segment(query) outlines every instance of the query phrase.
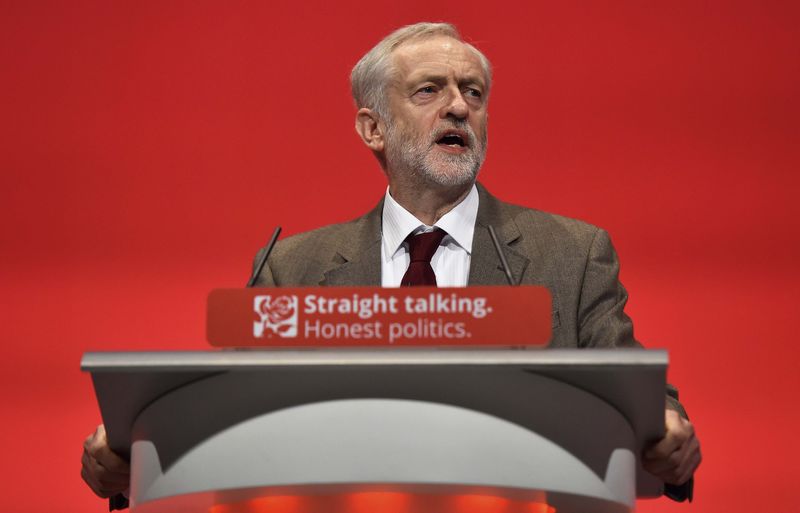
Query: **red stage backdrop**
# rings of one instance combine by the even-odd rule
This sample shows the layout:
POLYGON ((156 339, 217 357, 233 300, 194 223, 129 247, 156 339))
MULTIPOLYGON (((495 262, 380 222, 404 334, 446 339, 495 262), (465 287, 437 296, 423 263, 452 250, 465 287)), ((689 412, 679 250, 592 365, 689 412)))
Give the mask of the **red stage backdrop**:
POLYGON ((378 202, 386 184, 376 162, 353 133, 354 111, 348 92, 349 69, 377 40, 398 26, 422 20, 451 21, 494 62, 495 80, 490 103, 489 156, 480 180, 502 199, 580 218, 609 230, 620 254, 637 336, 647 345, 671 350, 671 375, 699 431, 705 460, 697 476, 696 501, 689 507, 664 500, 640 502, 640 512, 706 512, 795 511, 798 441, 796 320, 798 296, 800 127, 800 4, 794 1, 432 2, 110 1, 3 1, 0 5, 0 268, 2 287, 2 455, 3 511, 103 512, 107 505, 92 496, 78 477, 82 440, 100 421, 89 378, 78 371, 80 355, 87 350, 204 349, 204 302, 209 289, 244 285, 253 255, 278 223, 286 235, 358 216, 378 202))

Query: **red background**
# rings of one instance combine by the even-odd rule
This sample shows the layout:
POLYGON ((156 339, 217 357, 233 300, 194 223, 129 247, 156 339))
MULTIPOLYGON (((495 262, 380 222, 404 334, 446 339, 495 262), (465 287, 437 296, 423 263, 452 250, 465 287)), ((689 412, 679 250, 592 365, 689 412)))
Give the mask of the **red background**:
POLYGON ((6 0, 0 4, 0 223, 3 357, 0 370, 3 415, 1 443, 4 511, 102 512, 107 507, 85 488, 79 478, 80 443, 100 420, 89 378, 78 371, 80 355, 86 350, 204 349, 204 302, 209 289, 244 285, 253 255, 278 223, 286 235, 359 215, 377 202, 386 184, 376 163, 354 134, 347 77, 354 62, 382 36, 400 25, 425 19, 452 21, 494 61, 495 82, 490 105, 490 151, 481 179, 494 194, 511 201, 583 219, 610 230, 620 255, 638 337, 651 347, 667 347, 671 353, 670 378, 677 386, 701 437, 705 460, 697 476, 697 500, 689 507, 664 500, 641 502, 642 512, 795 511, 798 451, 797 358, 792 322, 797 317, 798 197, 800 89, 800 4, 792 1, 538 2, 302 2, 74 2, 6 0))

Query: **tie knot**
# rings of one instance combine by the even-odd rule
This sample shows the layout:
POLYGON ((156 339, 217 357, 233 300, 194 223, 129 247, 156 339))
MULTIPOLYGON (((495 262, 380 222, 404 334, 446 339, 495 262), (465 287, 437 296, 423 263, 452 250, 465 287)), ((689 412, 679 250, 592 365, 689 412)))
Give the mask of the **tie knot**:
POLYGON ((409 251, 411 262, 430 262, 432 257, 435 253, 446 233, 442 230, 437 228, 430 232, 426 232, 415 235, 409 235, 406 240, 409 242, 409 251))

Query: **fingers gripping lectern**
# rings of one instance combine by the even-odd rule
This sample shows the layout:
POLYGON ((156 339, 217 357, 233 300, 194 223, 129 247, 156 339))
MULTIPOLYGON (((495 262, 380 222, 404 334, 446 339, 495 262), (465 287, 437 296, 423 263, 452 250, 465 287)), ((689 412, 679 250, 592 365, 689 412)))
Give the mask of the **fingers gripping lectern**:
POLYGON ((81 368, 91 373, 112 449, 132 459, 131 504, 134 512, 400 513, 632 512, 636 497, 659 496, 661 483, 641 469, 638 458, 645 444, 663 436, 666 352, 655 350, 623 350, 406 349, 400 350, 243 351, 122 353, 85 353, 81 368))

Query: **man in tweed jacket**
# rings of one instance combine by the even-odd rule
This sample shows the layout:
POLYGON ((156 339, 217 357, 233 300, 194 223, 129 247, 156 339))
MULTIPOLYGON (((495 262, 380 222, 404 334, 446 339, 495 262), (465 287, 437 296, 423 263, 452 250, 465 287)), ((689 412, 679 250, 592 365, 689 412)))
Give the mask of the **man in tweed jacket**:
MULTIPOLYGON (((506 280, 489 238, 488 226, 495 227, 508 260, 514 283, 545 285, 553 297, 552 347, 636 347, 631 321, 623 311, 628 296, 618 280, 618 261, 608 236, 603 230, 578 221, 501 202, 475 182, 485 155, 487 138, 487 110, 492 70, 484 54, 463 41, 453 25, 421 23, 398 29, 380 42, 357 63, 350 77, 357 107, 356 132, 377 158, 390 183, 385 196, 373 211, 351 222, 326 227, 289 238, 278 244, 255 284, 262 286, 335 285, 372 285, 397 286, 409 260, 407 240, 416 234, 440 229, 446 233, 431 262, 438 286, 503 284, 506 280)), ((667 484, 666 494, 677 501, 691 498, 693 474, 701 459, 698 440, 672 389, 666 398, 666 435, 643 455, 644 467, 667 484)), ((127 466, 108 449, 102 426, 85 441, 83 478, 98 495, 110 498, 127 488, 127 466)))

